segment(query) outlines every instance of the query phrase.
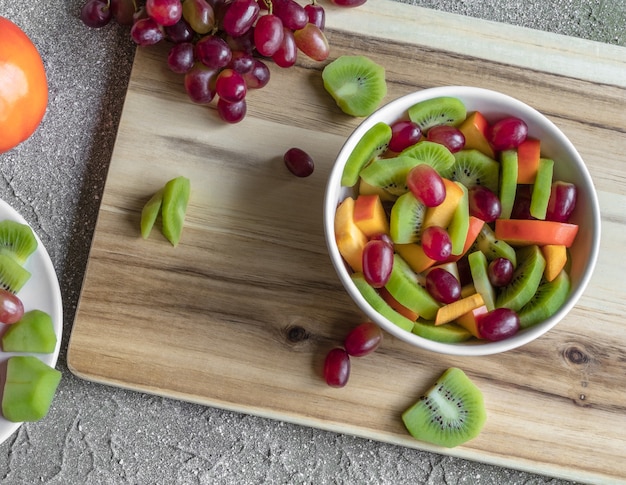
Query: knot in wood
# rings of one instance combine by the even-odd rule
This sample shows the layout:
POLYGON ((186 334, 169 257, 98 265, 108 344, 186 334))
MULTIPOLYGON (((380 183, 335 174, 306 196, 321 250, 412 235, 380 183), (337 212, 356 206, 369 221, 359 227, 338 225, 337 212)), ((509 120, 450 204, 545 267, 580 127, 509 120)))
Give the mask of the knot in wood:
POLYGON ((292 343, 298 343, 307 340, 310 336, 306 329, 298 325, 294 325, 287 328, 286 330, 287 340, 292 343))
POLYGON ((578 365, 584 365, 589 363, 591 359, 589 355, 583 350, 576 346, 572 346, 564 350, 564 356, 567 360, 573 364, 578 365))

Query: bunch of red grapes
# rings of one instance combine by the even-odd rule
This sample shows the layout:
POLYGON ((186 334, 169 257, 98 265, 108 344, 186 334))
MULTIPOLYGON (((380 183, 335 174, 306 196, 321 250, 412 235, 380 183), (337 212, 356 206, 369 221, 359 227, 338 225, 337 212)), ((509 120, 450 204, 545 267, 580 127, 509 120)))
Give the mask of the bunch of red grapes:
MULTIPOLYGON (((269 81, 270 73, 266 62, 271 59, 278 67, 287 68, 295 65, 299 51, 316 61, 324 61, 329 56, 329 43, 324 33, 325 9, 314 0, 303 6, 294 0, 88 0, 81 10, 80 18, 88 26, 96 28, 105 26, 112 20, 131 27, 130 34, 132 41, 143 47, 166 41, 171 44, 166 63, 173 72, 184 75, 184 87, 190 99, 195 103, 208 104, 217 99, 217 113, 227 123, 237 123, 244 118, 247 110, 246 95, 248 90, 264 87, 269 81)), ((366 0, 332 0, 334 4, 349 7, 363 4, 366 0)))

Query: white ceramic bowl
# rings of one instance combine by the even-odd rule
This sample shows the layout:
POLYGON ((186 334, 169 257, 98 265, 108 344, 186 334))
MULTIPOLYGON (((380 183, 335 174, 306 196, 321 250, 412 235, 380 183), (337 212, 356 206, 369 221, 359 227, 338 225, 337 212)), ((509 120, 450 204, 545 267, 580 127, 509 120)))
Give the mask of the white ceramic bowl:
POLYGON ((519 347, 541 336, 557 324, 576 304, 589 282, 597 260, 600 241, 600 214, 598 201, 592 180, 583 160, 569 139, 549 120, 539 112, 522 102, 504 94, 480 88, 457 86, 448 86, 421 90, 401 97, 382 107, 362 122, 346 141, 338 155, 327 184, 324 205, 324 226, 329 253, 340 280, 348 293, 360 309, 373 321, 392 335, 419 348, 450 355, 474 356, 494 354, 519 347), (334 235, 334 217, 337 204, 354 191, 350 188, 342 187, 340 182, 346 160, 358 141, 371 126, 380 121, 391 123, 405 116, 407 109, 418 102, 440 96, 455 96, 465 103, 468 112, 477 110, 483 113, 490 122, 507 115, 517 116, 528 124, 530 137, 540 138, 542 145, 542 156, 555 159, 555 177, 577 185, 577 204, 570 221, 580 226, 576 239, 571 248, 571 291, 565 304, 550 318, 507 339, 492 342, 473 339, 467 342, 450 344, 432 341, 403 330, 379 314, 367 303, 351 280, 351 271, 344 262, 339 252, 334 235))

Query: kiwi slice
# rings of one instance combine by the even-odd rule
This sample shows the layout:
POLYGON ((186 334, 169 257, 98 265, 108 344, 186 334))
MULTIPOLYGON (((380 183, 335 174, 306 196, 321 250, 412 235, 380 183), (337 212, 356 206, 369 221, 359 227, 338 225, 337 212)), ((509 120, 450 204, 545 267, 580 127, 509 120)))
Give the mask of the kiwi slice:
POLYGON ((537 174, 531 191, 530 210, 531 216, 538 219, 545 219, 552 186, 553 172, 553 168, 554 164, 553 160, 545 158, 540 158, 537 174))
POLYGON ((452 97, 438 97, 419 102, 408 109, 408 117, 419 126, 423 133, 426 133, 431 127, 439 125, 446 125, 457 126, 465 120, 467 114, 466 107, 460 99, 452 97))
POLYGON ((9 326, 1 338, 2 347, 5 352, 20 352, 51 353, 55 350, 57 339, 51 316, 47 313, 43 311, 34 309, 25 313, 19 321, 9 326))
POLYGON ((326 90, 333 98, 339 107, 344 113, 358 117, 368 116, 376 110, 386 95, 387 89, 385 78, 385 69, 367 57, 360 55, 342 55, 324 67, 322 74, 323 84, 326 90))
POLYGON ((352 187, 358 182, 360 173, 365 166, 371 161, 375 159, 387 150, 388 145, 392 135, 392 131, 391 126, 383 122, 378 122, 368 129, 363 136, 357 143, 348 157, 342 175, 341 182, 342 186, 352 187))
POLYGON ((426 163, 434 168, 440 173, 447 171, 451 168, 455 161, 455 157, 444 145, 425 140, 417 143, 403 150, 400 155, 413 158, 423 163, 426 163))
POLYGON ((451 448, 462 444, 478 436, 486 422, 487 416, 482 393, 461 369, 453 367, 446 370, 430 389, 423 394, 416 403, 409 407, 402 415, 403 422, 408 431, 415 439, 441 446, 451 448))
POLYGON ((506 286, 501 288, 496 298, 496 307, 505 307, 517 312, 533 298, 541 282, 546 263, 541 251, 537 245, 531 245, 519 249, 517 255, 518 264, 514 272, 511 282, 506 286))
POLYGON ((407 192, 396 200, 391 209, 389 226, 390 228, 390 236, 394 243, 401 244, 415 243, 420 241, 421 231, 424 219, 427 209, 425 205, 414 196, 412 192, 407 192))
POLYGON ((31 273, 14 259, 13 257, 3 253, 0 253, 0 287, 17 294, 31 277, 31 273))
POLYGON ((503 257, 508 259, 512 262, 514 267, 517 266, 517 255, 515 249, 510 245, 504 241, 496 238, 493 229, 488 225, 484 223, 475 241, 470 248, 470 252, 477 250, 479 250, 483 252, 489 262, 499 257, 503 257))
POLYGON ((396 311, 390 306, 387 303, 373 287, 367 283, 362 273, 354 273, 350 276, 353 282, 361 294, 364 298, 374 310, 402 329, 408 331, 412 331, 414 323, 396 311))
POLYGON ((397 254, 394 254, 394 259, 393 266, 390 277, 385 287, 397 301, 427 320, 434 320, 438 309, 439 305, 420 283, 417 276, 406 262, 397 254))
POLYGON ((478 250, 469 254, 468 258, 473 284, 476 291, 478 293, 482 296, 488 311, 495 309, 495 300, 496 298, 495 291, 488 278, 488 262, 486 257, 482 251, 478 250))
POLYGON ((160 189, 149 199, 142 209, 140 222, 141 234, 144 239, 148 238, 151 231, 161 210, 163 195, 163 189, 160 189))
POLYGON ((506 219, 510 219, 515 200, 517 187, 518 169, 518 158, 516 150, 506 150, 501 153, 501 162, 500 185, 499 197, 501 205, 501 212, 500 217, 506 219))
POLYGON ((406 183, 407 175, 411 169, 422 162, 410 157, 402 156, 391 158, 385 158, 377 159, 373 161, 361 171, 360 176, 363 181, 371 186, 379 187, 386 191, 390 195, 396 197, 405 194, 409 190, 406 183))
POLYGON ((190 195, 190 180, 182 175, 167 182, 163 189, 163 198, 161 207, 162 229, 163 234, 173 246, 177 245, 181 236, 188 203, 190 195))
POLYGON ((544 279, 541 282, 537 290, 529 302, 524 305, 519 312, 520 328, 527 328, 536 324, 552 316, 565 302, 569 294, 571 283, 567 271, 563 270, 555 279, 549 282, 544 279))
POLYGON ((465 341, 471 338, 472 336, 468 330, 454 323, 449 323, 441 325, 435 325, 434 322, 421 319, 418 319, 415 323, 412 332, 417 335, 430 340, 443 343, 457 343, 465 341))
POLYGON ((32 229, 26 224, 7 219, 0 222, 0 251, 10 255, 20 264, 24 264, 28 258, 37 248, 38 244, 32 229))
POLYGON ((448 170, 441 172, 441 176, 455 181, 459 181, 468 188, 478 185, 482 185, 490 189, 496 194, 498 193, 499 181, 500 163, 475 149, 465 149, 459 151, 454 154, 455 162, 448 170))

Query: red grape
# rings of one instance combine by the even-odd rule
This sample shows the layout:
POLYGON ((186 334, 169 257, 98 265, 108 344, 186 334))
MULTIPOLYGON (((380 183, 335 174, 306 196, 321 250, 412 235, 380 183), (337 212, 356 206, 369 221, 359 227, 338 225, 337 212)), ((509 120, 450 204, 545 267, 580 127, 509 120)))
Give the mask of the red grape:
POLYGON ((0 289, 0 322, 6 324, 12 324, 17 322, 22 318, 24 311, 23 303, 19 297, 10 291, 4 289, 0 289))
POLYGON ((295 31, 294 35, 297 47, 307 56, 316 61, 322 61, 328 58, 330 50, 329 44, 327 39, 323 32, 315 25, 311 23, 307 23, 304 28, 295 31))
POLYGON ((242 35, 237 37, 227 36, 226 35, 225 39, 232 51, 240 51, 245 52, 250 54, 254 54, 255 47, 254 42, 254 26, 253 26, 242 35))
POLYGON ((152 18, 148 17, 149 18, 143 18, 136 21, 131 28, 131 39, 138 45, 143 46, 154 45, 164 39, 165 35, 163 27, 158 24, 152 18))
POLYGON ((248 73, 253 69, 254 65, 254 57, 250 54, 246 52, 242 51, 233 51, 232 53, 231 60, 227 66, 228 67, 242 74, 248 73))
POLYGON ((192 42, 194 38, 194 31, 188 22, 182 17, 180 21, 173 25, 165 27, 164 29, 167 39, 174 43, 192 42))
POLYGON ((434 168, 425 163, 420 163, 409 171, 406 182, 409 189, 415 197, 428 207, 434 207, 440 205, 446 197, 446 188, 442 178, 434 168))
POLYGON ((304 9, 307 14, 308 22, 316 25, 319 29, 323 31, 325 27, 325 9, 314 0, 312 2, 312 3, 305 5, 304 9))
POLYGON ((237 37, 243 35, 246 31, 250 29, 256 20, 260 11, 260 8, 256 0, 234 0, 227 4, 222 23, 222 27, 225 33, 233 37, 237 37))
POLYGON ((310 155, 300 148, 293 147, 286 151, 283 157, 283 161, 290 172, 296 176, 301 177, 307 177, 313 173, 314 169, 314 162, 310 155))
POLYGON ((534 219, 530 214, 531 186, 527 184, 518 185, 515 199, 511 214, 511 219, 534 219))
POLYGON ((181 74, 188 72, 194 65, 194 47, 192 43, 188 42, 174 44, 169 51, 167 59, 167 65, 173 72, 181 74))
POLYGON ((270 57, 280 48, 284 35, 283 24, 280 18, 272 14, 268 14, 260 17, 255 25, 254 36, 255 46, 259 54, 266 57, 270 57))
POLYGON ((487 272, 490 283, 495 287, 503 287, 510 283, 513 276, 514 270, 513 264, 509 259, 502 257, 497 257, 489 263, 487 272))
POLYGON ((524 121, 516 117, 506 117, 495 122, 491 127, 488 134, 491 145, 497 151, 510 149, 518 147, 527 138, 528 128, 524 121))
POLYGON ((368 239, 373 240, 380 240, 385 242, 391 246, 393 248, 394 244, 389 234, 385 233, 381 233, 379 234, 375 234, 373 235, 368 239))
POLYGON ((390 277, 392 271, 394 258, 394 248, 383 240, 371 240, 366 243, 362 253, 363 273, 365 279, 373 288, 380 288, 386 285, 390 277))
POLYGON ((330 1, 336 5, 343 7, 356 7, 362 5, 367 2, 365 1, 367 0, 332 0, 330 1))
POLYGON ((421 136, 421 130, 418 124, 409 120, 399 120, 391 125, 392 135, 388 147, 391 151, 400 152, 418 142, 421 136))
POLYGON ((234 70, 229 68, 224 68, 218 75, 216 79, 215 90, 218 96, 225 101, 232 103, 238 102, 244 99, 247 91, 246 83, 241 74, 234 70))
POLYGON ((476 217, 488 223, 495 221, 501 214, 501 204, 499 198, 495 193, 485 186, 477 185, 472 187, 468 190, 469 214, 476 217))
POLYGON ((428 226, 422 233, 421 244, 425 254, 430 258, 436 261, 444 261, 450 257, 452 248, 451 241, 448 233, 444 228, 437 226, 428 226))
POLYGON ((461 285, 458 279, 450 272, 443 268, 434 268, 426 274, 426 289, 431 296, 440 302, 447 304, 451 303, 459 299, 461 295, 461 285))
POLYGON ((520 327, 520 322, 518 314, 511 309, 500 307, 477 317, 477 326, 479 334, 484 338, 493 341, 499 341, 510 337, 517 333, 520 327))
POLYGON ((185 75, 184 80, 184 87, 189 97, 194 103, 203 104, 207 104, 211 102, 215 95, 215 80, 219 70, 209 68, 200 63, 196 63, 185 75))
POLYGON ((160 26, 168 26, 176 24, 182 16, 182 5, 180 0, 147 0, 145 5, 148 16, 155 20, 160 26))
POLYGON ((214 69, 219 69, 225 67, 230 61, 232 57, 232 52, 226 41, 219 37, 214 35, 206 35, 199 40, 196 44, 195 50, 195 54, 198 60, 208 67, 214 69))
POLYGON ((258 89, 263 87, 269 82, 270 76, 270 71, 266 64, 258 59, 254 59, 254 65, 251 71, 244 74, 243 76, 248 88, 253 89, 258 89))
POLYGON ((287 68, 292 66, 296 63, 298 50, 295 42, 295 38, 292 31, 290 29, 284 28, 284 32, 283 39, 279 48, 272 57, 272 59, 278 67, 287 68))
POLYGON ((245 99, 237 102, 231 103, 220 98, 217 103, 217 111, 220 118, 228 123, 234 124, 242 121, 245 117, 247 110, 247 105, 245 99))
POLYGON ((90 0, 84 4, 81 10, 80 17, 84 24, 92 28, 99 28, 108 24, 113 16, 106 0, 90 0))
POLYGON ((183 3, 183 17, 190 25, 194 32, 201 35, 208 34, 214 27, 216 22, 214 9, 212 7, 206 0, 185 0, 183 3))
POLYGON ((459 129, 453 126, 445 125, 437 125, 429 129, 427 133, 427 140, 443 145, 452 153, 460 151, 465 145, 465 136, 459 129))
POLYGON ((300 4, 293 0, 272 0, 273 9, 272 12, 280 18, 284 26, 294 31, 302 28, 308 23, 308 15, 305 10, 300 4))
POLYGON ((552 185, 546 215, 546 220, 561 222, 567 222, 576 205, 577 193, 577 189, 575 184, 561 181, 555 181, 552 185))
POLYGON ((383 333, 379 326, 372 322, 365 322, 355 327, 349 332, 344 341, 344 346, 346 351, 350 356, 359 357, 369 354, 376 350, 383 340, 383 333))
POLYGON ((337 347, 330 350, 325 358, 323 374, 327 384, 332 387, 344 387, 348 381, 350 373, 350 358, 348 353, 342 348, 337 347))

